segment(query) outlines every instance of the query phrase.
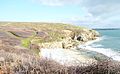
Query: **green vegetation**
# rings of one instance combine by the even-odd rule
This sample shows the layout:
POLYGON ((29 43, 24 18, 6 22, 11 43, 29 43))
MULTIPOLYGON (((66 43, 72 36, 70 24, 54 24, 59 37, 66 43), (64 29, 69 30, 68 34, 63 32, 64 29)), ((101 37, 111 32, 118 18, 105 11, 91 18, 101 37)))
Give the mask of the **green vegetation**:
MULTIPOLYGON (((33 38, 33 41, 36 41, 38 43, 46 42, 59 41, 63 39, 64 37, 65 39, 65 34, 62 33, 62 30, 69 30, 78 32, 75 30, 81 30, 82 28, 82 27, 70 25, 70 24, 55 23, 29 23, 25 22, 21 23, 16 22, 12 22, 7 25, 6 26, 19 28, 23 28, 30 29, 34 31, 34 30, 39 31, 40 30, 42 32, 46 32, 47 34, 46 38, 41 37, 33 38)), ((23 39, 22 42, 24 46, 25 46, 29 45, 26 43, 29 43, 29 39, 23 39)), ((12 34, 16 36, 17 37, 18 37, 20 36, 12 32, 9 32, 12 34)))
MULTIPOLYGON (((15 38, 16 38, 16 42, 20 41, 20 45, 24 46, 22 47, 30 48, 31 43, 32 44, 39 45, 42 43, 49 42, 53 43, 51 42, 57 41, 55 42, 59 41, 63 41, 62 40, 69 37, 74 38, 75 36, 76 34, 76 36, 79 35, 80 31, 81 33, 83 28, 84 29, 83 27, 71 25, 70 24, 56 23, 44 23, 36 22, 38 23, 26 22, 2 22, 4 23, 0 23, 0 27, 4 29, 2 30, 5 31, 8 35, 14 39, 15 38)), ((9 44, 11 44, 10 42, 9 44)), ((77 43, 76 44, 77 46, 77 43)))
POLYGON ((33 52, 36 56, 41 57, 39 55, 40 49, 32 49, 31 52, 33 52))
MULTIPOLYGON (((60 41, 68 36, 65 35, 68 34, 71 30, 73 34, 72 36, 74 37, 74 34, 79 35, 80 32, 84 33, 83 32, 83 27, 80 27, 67 24, 57 23, 43 23, 21 22, 23 23, 15 22, 3 22, 1 23, 0 24, 0 40, 2 44, 0 44, 0 74, 119 74, 120 72, 120 63, 112 60, 99 61, 96 63, 91 64, 93 65, 83 66, 70 66, 68 67, 64 65, 60 65, 60 64, 52 60, 40 58, 38 55, 40 51, 40 47, 39 44, 42 43, 49 42, 60 41), (68 33, 63 31, 65 30, 69 31, 68 33), (27 48, 23 48, 23 47, 26 47, 27 48), (23 46, 22 48, 21 45, 23 46), (32 49, 30 50, 27 49, 32 49), (26 34, 26 38, 25 36, 26 34), (17 46, 19 47, 16 47, 17 46)), ((78 42, 74 42, 74 39, 73 41, 74 45, 78 45, 80 43, 78 42)), ((100 58, 98 57, 94 57, 95 59, 100 60, 100 58)))
POLYGON ((47 42, 58 41, 59 41, 63 39, 64 37, 65 39, 65 35, 59 32, 53 31, 54 32, 49 32, 47 33, 51 36, 51 40, 47 42))
POLYGON ((25 38, 27 39, 23 39, 22 42, 22 46, 27 47, 25 48, 29 48, 31 43, 31 38, 25 38))

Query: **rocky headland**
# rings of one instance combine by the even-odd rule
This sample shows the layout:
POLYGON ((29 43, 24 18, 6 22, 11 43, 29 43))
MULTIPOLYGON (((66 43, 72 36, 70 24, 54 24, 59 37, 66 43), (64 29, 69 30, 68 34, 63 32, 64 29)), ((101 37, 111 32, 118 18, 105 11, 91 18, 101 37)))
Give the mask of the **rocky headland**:
MULTIPOLYGON (((92 57, 86 56, 90 51, 88 50, 81 49, 77 49, 77 45, 81 45, 89 41, 91 41, 97 39, 100 35, 97 31, 90 29, 78 26, 71 25, 67 24, 57 23, 41 23, 23 22, 1 22, 0 25, 0 61, 1 67, 4 71, 4 67, 6 68, 6 67, 1 65, 7 62, 10 63, 8 68, 10 69, 14 67, 15 69, 19 67, 17 66, 20 64, 24 64, 29 63, 29 65, 37 66, 37 64, 35 65, 36 61, 38 63, 39 59, 41 59, 46 58, 51 59, 62 65, 71 66, 79 65, 80 66, 86 66, 90 65, 94 62, 97 62, 97 59, 92 57), (84 53, 86 54, 83 54, 84 53)), ((107 57, 101 54, 94 55, 100 57, 107 57)), ((0 70, 1 72, 1 68, 0 70)))
POLYGON ((41 48, 59 48, 68 49, 72 47, 77 46, 79 44, 81 44, 91 40, 95 40, 97 36, 98 37, 99 37, 99 33, 97 31, 81 27, 65 24, 57 23, 25 23, 9 22, 3 22, 1 23, 0 24, 0 41, 3 45, 16 46, 27 47, 25 48, 33 49, 31 48, 36 49, 38 46, 39 50, 41 48))

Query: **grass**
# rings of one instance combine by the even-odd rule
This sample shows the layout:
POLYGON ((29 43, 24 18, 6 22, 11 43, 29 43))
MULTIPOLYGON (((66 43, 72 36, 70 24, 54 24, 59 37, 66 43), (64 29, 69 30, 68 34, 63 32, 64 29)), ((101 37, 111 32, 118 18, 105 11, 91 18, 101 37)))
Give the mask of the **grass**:
POLYGON ((29 48, 29 47, 31 43, 31 38, 27 38, 25 39, 24 39, 20 42, 22 42, 22 46, 27 47, 25 48, 29 48))
MULTIPOLYGON (((74 31, 74 32, 78 30, 79 32, 82 28, 83 30, 83 27, 70 25, 70 24, 56 23, 41 23, 37 22, 39 23, 25 22, 21 22, 23 23, 17 22, 10 22, 10 24, 6 24, 9 22, 3 23, 5 22, 1 23, 0 24, 1 24, 5 23, 3 24, 8 27, 8 26, 11 27, 21 28, 30 29, 38 31, 42 31, 48 33, 49 38, 45 39, 43 38, 39 39, 38 43, 40 40, 40 44, 41 42, 45 42, 48 41, 46 42, 58 41, 62 39, 63 38, 65 38, 65 34, 62 34, 62 30, 69 30, 74 31), (47 41, 44 41, 45 40, 47 41)), ((23 44, 25 44, 25 46, 28 45, 26 44, 28 40, 23 40, 23 44)), ((12 32, 9 32, 12 34, 17 37, 19 37, 19 36, 12 32)))
POLYGON ((65 39, 65 35, 59 32, 53 31, 54 32, 49 32, 47 33, 51 36, 51 40, 47 42, 59 41, 63 39, 64 37, 65 39))
MULTIPOLYGON (((39 38, 41 37, 37 38, 39 39, 33 38, 34 41, 36 41, 36 43, 51 42, 55 41, 59 41, 63 38, 65 38, 65 34, 61 34, 63 33, 60 31, 65 30, 70 30, 74 31, 83 29, 83 27, 75 26, 69 24, 57 23, 46 23, 42 22, 44 23, 41 23, 37 22, 39 23, 25 22, 1 22, 0 24, 3 26, 10 27, 19 28, 24 29, 22 28, 29 29, 33 29, 34 30, 46 32, 48 34, 48 38, 39 38)), ((26 47, 28 47, 30 40, 29 42, 29 38, 27 39, 20 40, 22 41, 22 45, 26 47)), ((18 35, 12 32, 10 32, 11 34, 15 36, 20 38, 18 35)))
POLYGON ((31 52, 33 52, 36 56, 40 57, 39 53, 40 51, 40 49, 32 49, 31 52))
MULTIPOLYGON (((10 32, 10 36, 19 37, 21 41, 21 45, 25 47, 27 47, 25 48, 13 48, 15 47, 4 45, 6 46, 2 47, 0 45, 0 74, 116 74, 120 73, 120 63, 116 63, 115 61, 108 61, 110 60, 102 61, 98 62, 97 64, 93 63, 92 65, 88 66, 72 66, 66 67, 68 66, 61 65, 58 63, 52 60, 38 57, 39 47, 37 50, 37 46, 31 50, 27 50, 30 49, 30 44, 34 44, 36 45, 41 43, 48 42, 59 41, 66 37, 64 33, 62 33, 62 30, 69 30, 74 32, 78 35, 81 31, 82 32, 83 27, 79 27, 67 24, 57 23, 29 23, 25 22, 21 23, 15 22, 10 22, 10 24, 4 23, 0 23, 1 24, 2 24, 1 26, 11 27, 28 30, 28 31, 32 29, 36 34, 36 31, 43 32, 45 32, 47 36, 43 37, 40 37, 35 34, 33 34, 33 36, 26 38, 22 38, 18 36, 17 35, 17 34, 10 32)), ((95 59, 100 59, 98 58, 97 58, 95 59)))

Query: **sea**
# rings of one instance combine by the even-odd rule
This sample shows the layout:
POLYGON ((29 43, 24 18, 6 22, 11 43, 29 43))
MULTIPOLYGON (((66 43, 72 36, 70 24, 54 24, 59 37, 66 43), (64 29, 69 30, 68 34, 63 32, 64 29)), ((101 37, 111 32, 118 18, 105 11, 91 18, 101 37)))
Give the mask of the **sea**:
POLYGON ((47 49, 41 49, 41 52, 40 53, 43 57, 52 59, 56 61, 61 63, 62 64, 67 63, 73 60, 74 59, 78 59, 78 56, 78 55, 83 56, 89 58, 93 58, 97 60, 106 59, 104 60, 108 59, 109 56, 111 58, 109 59, 117 60, 115 61, 120 61, 120 30, 116 29, 112 30, 106 29, 108 30, 97 30, 100 34, 101 36, 99 37, 95 40, 89 41, 86 43, 82 45, 80 44, 77 49, 77 50, 73 48, 73 50, 71 50, 75 52, 71 52, 69 50, 69 53, 67 49, 66 52, 64 49, 54 48, 53 50, 47 49), (77 56, 77 57, 73 57, 76 56, 77 56))
POLYGON ((102 29, 100 30, 96 30, 100 33, 101 37, 94 41, 89 43, 88 44, 84 46, 84 48, 92 51, 106 55, 108 57, 112 58, 113 60, 120 61, 120 29, 102 29))

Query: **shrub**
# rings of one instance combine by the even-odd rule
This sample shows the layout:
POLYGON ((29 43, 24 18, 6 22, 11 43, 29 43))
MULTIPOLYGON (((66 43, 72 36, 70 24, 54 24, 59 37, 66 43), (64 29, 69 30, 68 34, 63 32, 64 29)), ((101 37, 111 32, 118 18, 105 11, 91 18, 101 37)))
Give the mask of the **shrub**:
POLYGON ((31 38, 25 38, 27 39, 23 39, 22 42, 22 46, 27 47, 25 48, 29 48, 29 47, 31 43, 31 38))

